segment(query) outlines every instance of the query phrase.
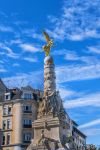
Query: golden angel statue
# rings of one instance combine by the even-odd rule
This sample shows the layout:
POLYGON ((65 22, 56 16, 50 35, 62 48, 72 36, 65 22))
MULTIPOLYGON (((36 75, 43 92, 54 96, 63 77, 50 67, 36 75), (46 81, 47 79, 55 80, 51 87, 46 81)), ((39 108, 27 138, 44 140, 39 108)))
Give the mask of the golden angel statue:
POLYGON ((48 34, 44 31, 43 30, 43 34, 45 38, 45 39, 47 42, 47 44, 43 46, 43 50, 45 51, 45 55, 48 56, 49 56, 51 47, 53 46, 53 40, 51 39, 50 38, 48 34))

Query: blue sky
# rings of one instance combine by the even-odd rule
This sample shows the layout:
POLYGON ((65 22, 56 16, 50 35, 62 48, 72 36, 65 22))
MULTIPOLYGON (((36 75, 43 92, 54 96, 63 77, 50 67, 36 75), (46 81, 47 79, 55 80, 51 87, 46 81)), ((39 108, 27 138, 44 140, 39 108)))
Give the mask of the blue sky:
POLYGON ((64 107, 71 117, 73 119, 78 123, 80 128, 87 136, 87 143, 93 143, 100 146, 100 41, 100 20, 99 16, 100 12, 100 5, 99 0, 73 0, 49 0, 0 0, 0 78, 2 78, 8 87, 17 86, 24 86, 28 84, 32 85, 35 88, 43 89, 43 70, 44 54, 42 51, 42 47, 45 43, 41 32, 45 29, 50 35, 54 39, 55 43, 53 48, 50 54, 54 57, 55 63, 55 67, 57 78, 57 89, 59 89, 62 98, 64 103, 64 107))

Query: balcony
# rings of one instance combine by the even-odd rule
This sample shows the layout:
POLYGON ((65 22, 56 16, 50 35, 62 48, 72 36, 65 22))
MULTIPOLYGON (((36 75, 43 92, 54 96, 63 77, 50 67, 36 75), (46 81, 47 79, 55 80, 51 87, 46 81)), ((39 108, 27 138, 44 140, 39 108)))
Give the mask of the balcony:
POLYGON ((28 125, 24 124, 23 127, 24 128, 32 128, 32 125, 28 125))
POLYGON ((23 140, 23 144, 24 143, 28 144, 31 143, 31 139, 30 141, 23 140))
POLYGON ((23 113, 32 113, 32 111, 30 110, 24 110, 23 113))

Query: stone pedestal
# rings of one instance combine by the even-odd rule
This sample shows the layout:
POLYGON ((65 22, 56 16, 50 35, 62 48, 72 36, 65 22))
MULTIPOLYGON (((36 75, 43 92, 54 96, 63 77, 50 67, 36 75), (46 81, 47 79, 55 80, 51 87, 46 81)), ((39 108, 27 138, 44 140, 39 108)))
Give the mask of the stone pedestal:
POLYGON ((69 126, 66 121, 66 124, 62 124, 60 119, 57 117, 53 117, 52 115, 50 116, 51 115, 47 115, 43 117, 42 118, 37 120, 33 123, 34 133, 34 139, 31 145, 30 150, 41 150, 39 149, 45 150, 43 149, 52 150, 56 150, 60 148, 64 148, 66 147, 65 144, 66 142, 64 138, 65 138, 67 134, 67 130, 65 129, 69 128, 69 126))

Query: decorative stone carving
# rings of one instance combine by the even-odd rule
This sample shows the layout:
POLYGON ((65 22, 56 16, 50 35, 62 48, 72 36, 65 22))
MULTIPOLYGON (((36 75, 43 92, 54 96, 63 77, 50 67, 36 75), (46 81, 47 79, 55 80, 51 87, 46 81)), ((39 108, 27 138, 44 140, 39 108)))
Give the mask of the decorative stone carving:
POLYGON ((38 110, 37 119, 34 123, 33 121, 34 135, 33 145, 32 143, 29 149, 26 150, 56 150, 60 148, 64 148, 64 149, 68 150, 71 144, 70 143, 69 145, 70 141, 67 136, 68 131, 70 130, 70 125, 69 127, 70 121, 69 116, 68 116, 63 107, 62 101, 60 97, 59 92, 56 91, 56 85, 55 81, 56 77, 55 76, 55 72, 53 58, 50 56, 49 56, 45 58, 44 63, 44 95, 42 99, 38 104, 38 110), (65 144, 68 143, 68 145, 65 144))

